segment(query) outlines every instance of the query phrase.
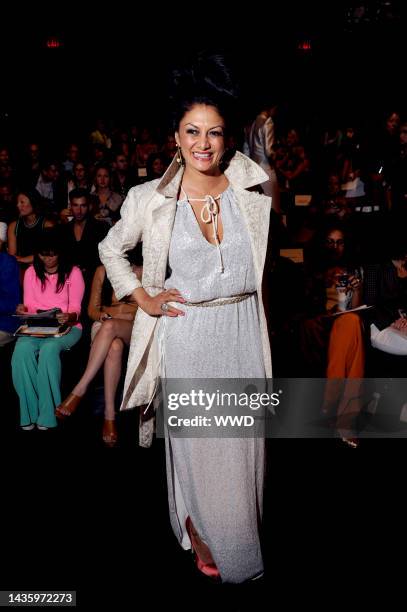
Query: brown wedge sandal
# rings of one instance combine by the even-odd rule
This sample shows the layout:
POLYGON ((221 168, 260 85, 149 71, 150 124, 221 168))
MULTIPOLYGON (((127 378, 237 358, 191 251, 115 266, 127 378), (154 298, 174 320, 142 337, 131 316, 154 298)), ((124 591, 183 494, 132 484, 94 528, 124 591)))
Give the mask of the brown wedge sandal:
POLYGON ((73 414, 76 410, 79 404, 83 398, 82 396, 77 396, 72 393, 70 393, 66 399, 62 403, 58 405, 55 411, 56 417, 62 420, 73 414))
POLYGON ((117 445, 118 437, 117 429, 116 427, 115 420, 104 419, 102 434, 104 444, 111 449, 117 445))

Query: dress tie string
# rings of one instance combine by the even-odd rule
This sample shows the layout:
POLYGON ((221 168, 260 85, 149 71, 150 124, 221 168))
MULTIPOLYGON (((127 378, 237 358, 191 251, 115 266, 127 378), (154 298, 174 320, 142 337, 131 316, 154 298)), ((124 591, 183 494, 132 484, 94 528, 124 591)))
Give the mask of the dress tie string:
POLYGON ((202 208, 200 214, 202 222, 206 224, 212 223, 214 241, 218 251, 220 268, 222 274, 224 271, 224 265, 218 235, 218 224, 219 206, 217 202, 221 198, 221 194, 215 197, 211 195, 205 195, 204 198, 189 198, 181 185, 181 189, 185 198, 190 202, 205 202, 205 204, 202 208))

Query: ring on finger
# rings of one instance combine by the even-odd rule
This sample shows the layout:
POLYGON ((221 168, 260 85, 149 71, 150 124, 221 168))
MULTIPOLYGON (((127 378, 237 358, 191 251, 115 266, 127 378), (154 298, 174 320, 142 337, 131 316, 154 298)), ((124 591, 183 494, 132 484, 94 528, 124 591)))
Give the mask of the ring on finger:
POLYGON ((160 307, 163 312, 167 312, 169 309, 168 303, 164 302, 160 307))

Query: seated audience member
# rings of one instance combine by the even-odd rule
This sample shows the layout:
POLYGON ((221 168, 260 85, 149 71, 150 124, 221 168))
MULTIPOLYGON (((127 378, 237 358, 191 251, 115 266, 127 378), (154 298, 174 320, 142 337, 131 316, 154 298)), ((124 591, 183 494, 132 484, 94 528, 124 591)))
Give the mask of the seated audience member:
POLYGON ((113 166, 114 170, 112 174, 112 190, 117 193, 124 199, 127 195, 129 189, 137 184, 137 176, 133 169, 130 168, 128 159, 123 153, 117 153, 114 158, 113 166))
POLYGON ((92 189, 92 194, 95 205, 95 211, 94 215, 95 219, 106 221, 110 226, 119 216, 119 210, 123 201, 123 197, 111 189, 111 172, 109 166, 105 165, 99 165, 96 170, 94 182, 94 186, 92 189))
MULTIPOLYGON (((92 334, 92 345, 87 366, 82 377, 69 396, 56 408, 56 415, 62 419, 74 412, 87 390, 88 386, 101 367, 104 366, 104 385, 105 409, 103 431, 103 439, 106 445, 113 446, 117 443, 117 432, 115 424, 115 397, 121 374, 124 345, 129 346, 136 308, 135 304, 117 300, 105 272, 104 266, 99 266, 95 272, 89 304, 88 313, 93 321, 92 334)), ((129 260, 133 265, 133 271, 141 281, 142 268, 135 264, 140 262, 137 248, 128 254, 129 260)))
POLYGON ((72 190, 80 188, 90 192, 91 188, 91 183, 86 165, 82 162, 78 161, 73 164, 72 177, 67 183, 68 201, 69 205, 69 195, 72 190))
POLYGON ((107 233, 108 229, 107 224, 102 224, 95 221, 91 214, 90 197, 89 193, 83 189, 75 189, 70 192, 70 213, 73 218, 71 221, 61 226, 59 229, 66 251, 71 260, 72 264, 80 268, 85 280, 85 284, 90 287, 95 269, 100 264, 98 252, 98 245, 107 233))
POLYGON ((352 210, 341 189, 341 182, 338 174, 332 172, 328 177, 327 184, 323 185, 320 192, 313 195, 310 205, 304 209, 304 213, 301 216, 296 210, 296 217, 299 221, 298 228, 291 222, 290 230, 294 242, 300 244, 306 245, 310 243, 320 227, 331 220, 336 220, 345 224, 347 227, 352 225, 352 210))
POLYGON ((283 148, 280 145, 276 151, 276 157, 275 161, 277 176, 281 187, 296 194, 310 194, 312 189, 310 173, 310 162, 309 157, 303 145, 301 144, 298 131, 294 129, 290 129, 287 134, 283 148))
POLYGON ((17 221, 11 222, 8 228, 8 250, 9 254, 14 256, 24 269, 33 262, 34 252, 45 228, 51 227, 55 224, 40 214, 41 204, 41 200, 37 192, 33 191, 20 191, 17 196, 17 207, 19 215, 17 221))
POLYGON ((2 223, 0 223, 0 347, 4 346, 15 339, 13 335, 19 325, 18 319, 11 317, 20 301, 19 267, 15 258, 3 251, 3 247, 6 237, 6 233, 2 223))
POLYGON ((399 238, 395 236, 389 247, 389 260, 383 264, 366 266, 364 270, 364 298, 366 303, 375 307, 369 312, 370 332, 371 343, 373 347, 390 354, 399 355, 407 355, 407 240, 403 237, 399 238))
POLYGON ((130 159, 130 153, 131 155, 130 146, 130 136, 127 130, 117 128, 114 135, 112 139, 112 148, 115 152, 115 156, 121 154, 128 160, 130 159))
POLYGON ((7 181, 0 181, 0 221, 8 224, 16 218, 16 210, 13 202, 14 198, 13 189, 11 183, 7 181))
MULTIPOLYGON (((149 129, 145 127, 141 131, 139 140, 135 147, 135 150, 131 161, 131 165, 139 170, 146 168, 147 160, 150 155, 158 151, 158 146, 153 140, 152 134, 149 129)), ((139 176, 143 176, 140 173, 139 176)))
POLYGON ((338 158, 340 158, 340 148, 343 138, 343 131, 337 127, 336 117, 335 120, 328 121, 322 134, 321 145, 318 155, 318 164, 321 168, 322 173, 321 176, 336 172, 338 167, 338 158))
POLYGON ((162 152, 164 153, 166 159, 165 163, 168 167, 177 152, 176 140, 173 133, 168 133, 164 144, 162 148, 162 152))
POLYGON ((102 145, 106 149, 110 149, 112 145, 112 141, 107 131, 105 121, 102 119, 97 119, 94 131, 90 135, 90 142, 94 145, 102 145))
POLYGON ((15 170, 11 163, 9 149, 6 147, 0 147, 0 179, 2 182, 6 181, 14 184, 16 176, 15 175, 15 170))
POLYGON ((18 169, 18 176, 21 185, 28 185, 35 186, 40 174, 40 163, 41 151, 40 146, 37 142, 33 141, 27 144, 21 158, 18 169))
POLYGON ((303 356, 311 371, 311 376, 324 376, 328 379, 325 393, 323 413, 328 414, 337 408, 336 427, 343 441, 352 446, 357 446, 353 420, 360 410, 360 388, 365 366, 363 324, 357 313, 344 311, 361 305, 362 291, 359 269, 355 262, 348 236, 340 222, 335 221, 324 226, 314 240, 314 249, 306 265, 305 289, 306 293, 306 317, 302 323, 301 335, 303 356), (345 314, 331 316, 343 311, 345 314), (345 384, 343 379, 350 379, 345 384))
POLYGON ((363 198, 365 194, 366 170, 364 166, 364 153, 360 135, 356 129, 351 126, 344 129, 344 138, 340 147, 338 165, 340 166, 339 173, 342 185, 344 189, 344 196, 356 204, 359 202, 359 198, 363 198))
POLYGON ((162 177, 168 166, 166 156, 162 153, 153 153, 148 158, 146 167, 147 173, 147 180, 153 180, 162 177))
POLYGON ((84 282, 80 270, 69 263, 61 247, 59 236, 55 230, 49 230, 43 235, 34 258, 34 264, 25 272, 23 298, 24 304, 17 306, 17 312, 22 314, 26 312, 34 313, 40 310, 46 310, 56 307, 61 309, 61 313, 57 314, 58 324, 71 326, 67 333, 58 337, 41 338, 35 337, 20 337, 17 341, 12 359, 12 372, 13 382, 20 401, 20 424, 23 429, 30 430, 36 425, 40 430, 56 427, 55 408, 61 401, 60 389, 61 373, 60 353, 71 348, 81 337, 82 331, 79 319, 84 288, 84 282))
POLYGON ((8 148, 4 146, 0 146, 0 166, 7 165, 10 161, 10 154, 8 148))
POLYGON ((327 185, 325 193, 322 196, 320 204, 320 212, 323 217, 326 216, 344 221, 350 217, 352 211, 348 204, 347 200, 341 188, 340 176, 335 173, 331 173, 328 177, 327 185))
POLYGON ((131 155, 130 143, 128 142, 120 142, 117 146, 117 154, 121 154, 122 155, 128 160, 130 159, 131 155))
POLYGON ((62 163, 63 169, 65 173, 68 177, 71 177, 75 163, 77 163, 79 159, 79 155, 80 151, 78 146, 75 142, 69 145, 66 154, 66 160, 62 163))
POLYGON ((60 175, 58 164, 57 162, 51 160, 43 164, 41 170, 40 175, 36 184, 35 188, 43 200, 45 213, 49 215, 56 215, 65 204, 65 197, 66 189, 64 189, 63 184, 59 179, 60 175))
POLYGON ((99 165, 108 165, 108 152, 105 146, 101 144, 94 144, 92 147, 89 164, 89 175, 93 177, 99 165))
POLYGON ((348 222, 352 215, 352 210, 346 197, 341 187, 341 180, 339 175, 335 172, 331 172, 328 176, 325 184, 322 183, 322 187, 313 197, 308 209, 309 215, 317 225, 326 222, 330 219, 344 222, 348 222))

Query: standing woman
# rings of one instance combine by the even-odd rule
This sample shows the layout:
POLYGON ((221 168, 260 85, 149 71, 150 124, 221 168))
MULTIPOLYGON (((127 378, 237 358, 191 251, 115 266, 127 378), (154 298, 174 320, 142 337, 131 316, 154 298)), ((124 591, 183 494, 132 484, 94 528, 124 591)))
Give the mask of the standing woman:
POLYGON ((61 402, 60 388, 61 374, 60 352, 69 349, 78 342, 82 333, 82 328, 79 322, 81 303, 84 291, 84 283, 81 271, 69 264, 61 250, 59 237, 54 230, 48 230, 42 237, 34 257, 34 264, 27 269, 24 278, 24 286, 23 303, 16 308, 18 313, 30 312, 34 313, 40 310, 46 310, 56 307, 62 311, 56 316, 60 325, 66 324, 72 327, 68 333, 59 337, 42 338, 34 337, 19 337, 12 358, 12 369, 13 383, 20 400, 20 424, 23 429, 33 429, 36 424, 39 429, 47 429, 56 427, 55 407, 61 402))
POLYGON ((280 195, 278 182, 274 164, 275 128, 273 118, 277 109, 277 105, 270 100, 262 105, 262 110, 257 116, 250 128, 247 140, 248 150, 251 158, 260 165, 267 174, 269 178, 267 182, 262 185, 262 189, 264 194, 272 197, 272 207, 275 212, 280 213, 280 195))
MULTIPOLYGON (((221 58, 215 56, 195 62, 194 69, 174 74, 175 91, 173 125, 179 152, 162 178, 132 188, 121 210, 121 218, 100 245, 100 254, 118 300, 127 295, 139 305, 132 334, 122 409, 150 403, 158 378, 263 378, 271 376, 271 356, 261 292, 262 275, 266 253, 271 200, 248 189, 269 179, 267 173, 243 154, 225 152, 225 137, 231 128, 236 101, 230 76, 221 58), (143 239, 143 282, 137 279, 125 257, 125 251, 143 239)), ((262 510, 264 467, 264 438, 208 439, 177 438, 168 433, 166 439, 167 471, 170 517, 173 529, 182 548, 194 550, 197 566, 203 573, 228 582, 238 583, 260 575, 264 572, 259 533, 262 510)), ((148 445, 145 430, 148 424, 141 426, 141 444, 148 445)))

